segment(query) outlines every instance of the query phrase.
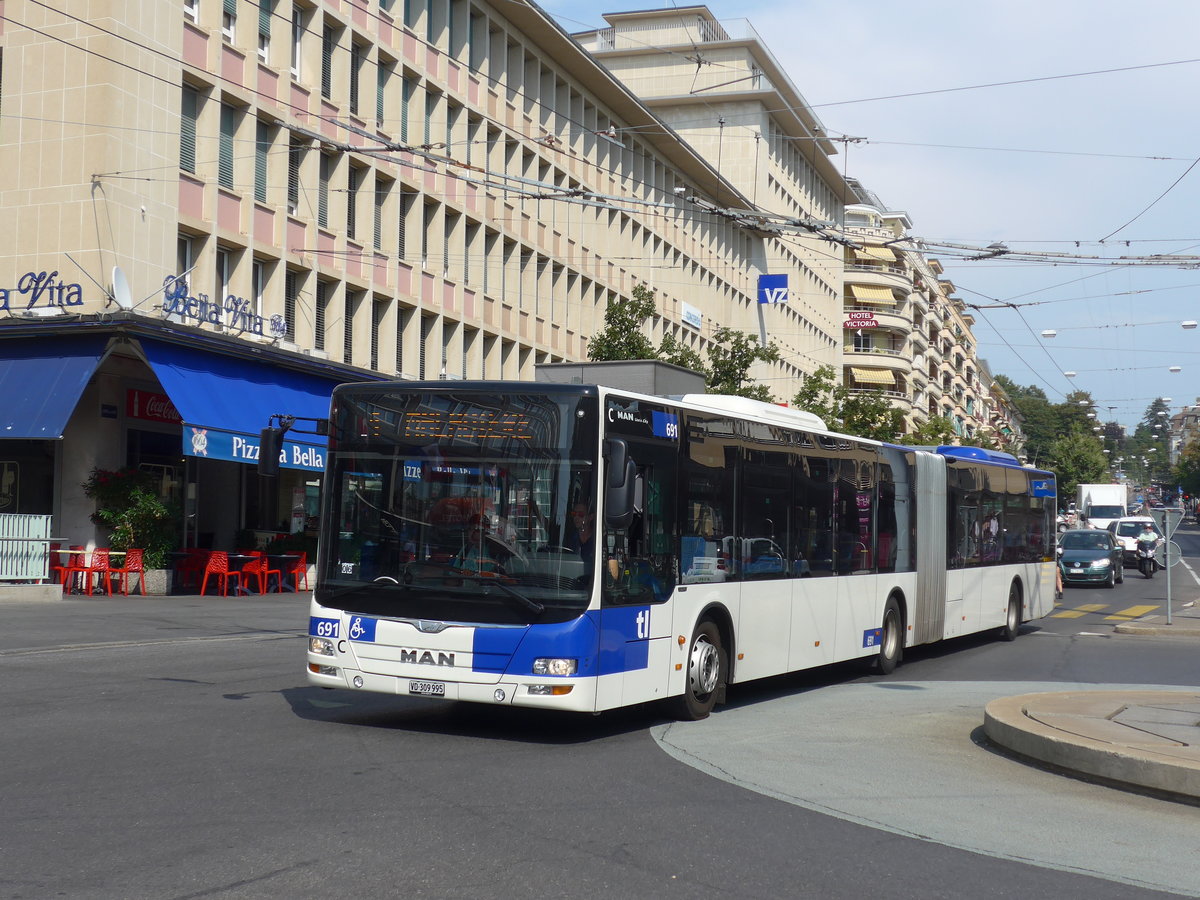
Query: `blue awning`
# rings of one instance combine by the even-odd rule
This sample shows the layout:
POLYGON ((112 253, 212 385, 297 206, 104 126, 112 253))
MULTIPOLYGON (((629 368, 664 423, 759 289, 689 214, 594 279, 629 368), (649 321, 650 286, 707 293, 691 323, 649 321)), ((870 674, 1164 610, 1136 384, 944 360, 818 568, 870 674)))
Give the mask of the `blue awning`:
POLYGON ((60 439, 85 387, 103 356, 108 340, 105 336, 82 336, 5 342, 0 348, 0 427, 0 439, 60 439))
MULTIPOLYGON (((143 350, 158 379, 183 419, 183 452, 188 455, 248 463, 257 463, 260 433, 274 414, 298 417, 296 427, 311 430, 315 423, 302 420, 328 417, 334 381, 254 361, 148 340, 141 340, 143 350)), ((280 457, 282 466, 317 471, 323 469, 325 436, 290 431, 280 457)))

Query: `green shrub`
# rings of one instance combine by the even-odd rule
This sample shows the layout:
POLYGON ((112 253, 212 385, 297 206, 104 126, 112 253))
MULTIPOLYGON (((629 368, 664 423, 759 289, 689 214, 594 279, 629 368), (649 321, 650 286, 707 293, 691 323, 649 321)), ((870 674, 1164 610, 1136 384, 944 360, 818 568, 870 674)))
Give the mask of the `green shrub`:
POLYGON ((157 477, 130 467, 114 471, 95 468, 82 485, 86 496, 95 500, 96 508, 91 520, 110 529, 109 545, 112 550, 144 549, 144 568, 167 568, 168 553, 176 547, 181 511, 178 505, 161 500, 156 487, 157 477))

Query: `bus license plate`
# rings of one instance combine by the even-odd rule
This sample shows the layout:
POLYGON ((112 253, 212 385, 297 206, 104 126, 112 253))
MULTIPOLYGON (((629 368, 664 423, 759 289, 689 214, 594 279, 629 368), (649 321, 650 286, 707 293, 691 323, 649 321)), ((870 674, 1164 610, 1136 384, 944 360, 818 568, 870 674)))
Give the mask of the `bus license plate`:
POLYGON ((409 681, 409 694, 440 697, 444 697, 445 693, 445 684, 440 682, 422 681, 409 681))

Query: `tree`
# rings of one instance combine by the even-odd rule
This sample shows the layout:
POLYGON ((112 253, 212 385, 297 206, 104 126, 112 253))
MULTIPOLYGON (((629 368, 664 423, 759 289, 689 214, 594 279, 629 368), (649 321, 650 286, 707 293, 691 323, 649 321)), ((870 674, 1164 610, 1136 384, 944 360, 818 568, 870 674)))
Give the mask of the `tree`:
POLYGON ((902 439, 905 424, 903 412, 894 406, 881 391, 872 390, 855 393, 846 392, 847 396, 842 405, 842 417, 843 427, 846 433, 881 441, 895 442, 902 439))
POLYGON ((823 419, 830 428, 841 427, 841 402, 838 391, 842 387, 835 377, 835 371, 832 366, 824 365, 804 377, 801 387, 792 400, 792 404, 798 409, 809 412, 823 419))
POLYGON ((605 326, 593 336, 588 345, 588 356, 591 361, 647 360, 657 359, 658 355, 649 339, 641 330, 643 323, 655 313, 654 291, 643 284, 634 285, 631 298, 620 298, 607 305, 604 314, 605 326))
POLYGON ((775 399, 767 386, 751 383, 748 373, 751 366, 757 361, 774 362, 780 358, 778 348, 772 343, 762 346, 756 337, 722 326, 716 329, 707 347, 709 362, 706 366, 698 353, 680 343, 672 335, 665 335, 657 351, 642 330, 644 322, 655 314, 655 291, 644 284, 634 285, 630 299, 621 298, 609 304, 604 313, 605 325, 589 342, 588 356, 591 361, 660 360, 700 372, 704 376, 708 392, 737 395, 773 403, 775 399))
POLYGON ((707 388, 711 393, 737 395, 767 402, 775 402, 774 396, 766 385, 749 383, 749 369, 756 361, 775 362, 781 357, 778 348, 770 341, 764 346, 760 344, 757 337, 722 326, 717 328, 707 349, 709 364, 706 373, 707 388))
POLYGON ((705 367, 702 359, 698 353, 680 342, 672 334, 665 334, 661 342, 657 354, 660 360, 698 372, 705 373, 705 367))
POLYGON ((869 391, 851 392, 837 380, 836 373, 832 366, 824 365, 806 377, 792 402, 796 407, 820 416, 829 428, 850 435, 885 441, 899 441, 904 431, 904 414, 893 405, 881 391, 869 391))
POLYGON ((1081 483, 1100 483, 1108 480, 1108 464, 1098 441, 1092 433, 1076 429, 1061 436, 1050 444, 1045 461, 1038 466, 1055 472, 1058 483, 1059 497, 1071 497, 1075 495, 1077 485, 1081 483))
POLYGON ((938 446, 951 444, 956 436, 951 421, 945 416, 935 416, 928 419, 916 427, 905 439, 907 443, 918 446, 938 446))
POLYGON ((1195 496, 1200 494, 1200 442, 1193 442, 1184 450, 1172 472, 1172 480, 1188 494, 1195 496))

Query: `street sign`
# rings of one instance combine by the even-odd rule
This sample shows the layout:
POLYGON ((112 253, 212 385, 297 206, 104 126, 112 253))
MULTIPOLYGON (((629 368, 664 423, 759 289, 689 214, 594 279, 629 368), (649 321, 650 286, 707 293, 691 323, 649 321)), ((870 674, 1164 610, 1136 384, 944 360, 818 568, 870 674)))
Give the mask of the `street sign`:
POLYGON ((1160 543, 1155 552, 1155 558, 1160 567, 1166 568, 1166 559, 1169 559, 1169 564, 1173 567, 1182 561, 1182 552, 1180 546, 1174 541, 1160 543))
POLYGON ((1158 525, 1163 534, 1168 538, 1172 537, 1183 518, 1183 509, 1178 507, 1150 509, 1150 515, 1158 525))

